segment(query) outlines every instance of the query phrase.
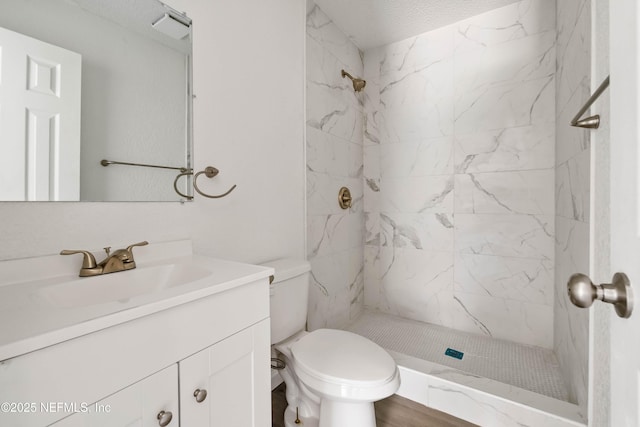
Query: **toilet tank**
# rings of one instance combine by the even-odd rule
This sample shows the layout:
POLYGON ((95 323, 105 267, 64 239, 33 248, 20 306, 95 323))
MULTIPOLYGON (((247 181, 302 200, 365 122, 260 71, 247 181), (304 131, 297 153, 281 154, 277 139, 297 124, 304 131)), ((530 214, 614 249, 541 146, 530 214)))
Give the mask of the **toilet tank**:
POLYGON ((274 268, 275 272, 273 281, 270 286, 270 311, 271 333, 271 344, 277 343, 305 329, 307 319, 310 263, 304 260, 288 258, 283 258, 264 263, 263 265, 274 268))

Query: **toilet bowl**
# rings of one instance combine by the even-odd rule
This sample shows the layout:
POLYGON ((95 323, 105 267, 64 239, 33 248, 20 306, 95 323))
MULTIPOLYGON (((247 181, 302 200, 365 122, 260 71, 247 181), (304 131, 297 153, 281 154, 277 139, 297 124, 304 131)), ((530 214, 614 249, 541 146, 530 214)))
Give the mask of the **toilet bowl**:
POLYGON ((276 269, 274 279, 270 289, 272 333, 272 346, 285 365, 280 373, 286 384, 287 409, 285 413, 285 427, 301 426, 297 419, 306 427, 336 427, 341 426, 376 427, 373 402, 391 396, 399 388, 400 378, 396 363, 384 349, 366 338, 347 331, 331 329, 320 329, 310 332, 305 331, 307 299, 309 282, 309 264, 305 261, 283 259, 264 264, 276 269))

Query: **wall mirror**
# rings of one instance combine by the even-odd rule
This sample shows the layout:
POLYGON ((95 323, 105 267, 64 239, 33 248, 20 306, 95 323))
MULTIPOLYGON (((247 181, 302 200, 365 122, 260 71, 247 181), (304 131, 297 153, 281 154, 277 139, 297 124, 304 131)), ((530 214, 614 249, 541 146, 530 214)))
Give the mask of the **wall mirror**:
MULTIPOLYGON (((0 201, 177 201, 182 199, 174 189, 174 181, 179 174, 192 169, 191 116, 191 58, 192 54, 191 19, 156 0, 0 0, 0 201), (123 165, 109 161, 151 166, 123 165)), ((177 191, 192 196, 191 176, 181 176, 175 183, 177 191)))

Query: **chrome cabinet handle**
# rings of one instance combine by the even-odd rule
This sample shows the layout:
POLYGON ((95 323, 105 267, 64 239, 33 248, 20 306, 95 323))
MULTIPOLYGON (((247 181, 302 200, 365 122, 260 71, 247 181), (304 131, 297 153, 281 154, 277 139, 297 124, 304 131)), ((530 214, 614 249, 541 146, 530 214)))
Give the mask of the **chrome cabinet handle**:
POLYGON ((597 285, 593 284, 589 277, 580 273, 576 273, 571 276, 567 284, 569 297, 572 303, 577 306, 583 308, 589 308, 596 299, 614 305, 615 310, 619 317, 625 318, 629 318, 633 310, 633 294, 628 276, 623 273, 615 273, 612 279, 612 283, 597 285))
POLYGON ((172 412, 163 410, 158 413, 157 418, 159 422, 159 426, 162 427, 166 427, 172 420, 172 416, 173 418, 172 412))
POLYGON ((207 391, 204 389, 196 389, 193 394, 196 400, 196 402, 201 403, 206 399, 207 395, 207 391))

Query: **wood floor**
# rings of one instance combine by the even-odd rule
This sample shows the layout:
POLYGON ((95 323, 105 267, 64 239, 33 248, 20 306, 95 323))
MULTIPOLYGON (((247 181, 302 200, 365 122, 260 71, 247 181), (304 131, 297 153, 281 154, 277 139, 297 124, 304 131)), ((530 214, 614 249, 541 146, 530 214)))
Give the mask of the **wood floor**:
MULTIPOLYGON (((395 395, 375 403, 377 427, 474 427, 475 425, 441 412, 424 406, 399 396, 395 395)), ((284 412, 287 405, 285 395, 285 385, 283 383, 272 392, 272 427, 284 427, 284 412)))

